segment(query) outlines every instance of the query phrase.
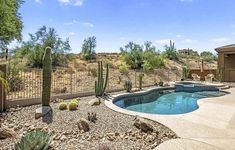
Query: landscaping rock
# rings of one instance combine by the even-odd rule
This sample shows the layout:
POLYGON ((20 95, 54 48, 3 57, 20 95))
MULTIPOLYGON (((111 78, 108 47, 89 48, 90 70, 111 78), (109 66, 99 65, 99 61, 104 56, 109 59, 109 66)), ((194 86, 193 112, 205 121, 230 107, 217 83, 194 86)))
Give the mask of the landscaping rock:
POLYGON ((89 124, 87 120, 83 118, 81 118, 78 122, 78 127, 79 129, 85 131, 83 132, 88 132, 90 129, 89 124))
POLYGON ((147 133, 148 132, 153 132, 154 130, 154 128, 146 119, 135 116, 137 117, 134 119, 135 123, 134 121, 134 126, 138 127, 137 128, 142 130, 142 131, 147 133))
POLYGON ((16 136, 16 132, 13 130, 5 126, 2 126, 0 129, 0 139, 13 138, 17 137, 16 136))
POLYGON ((91 99, 93 100, 89 101, 89 105, 92 106, 100 105, 101 104, 101 100, 98 98, 94 98, 96 99, 91 99))
POLYGON ((41 107, 36 109, 35 114, 35 119, 39 119, 39 118, 44 116, 53 110, 51 108, 50 106, 43 106, 41 107))

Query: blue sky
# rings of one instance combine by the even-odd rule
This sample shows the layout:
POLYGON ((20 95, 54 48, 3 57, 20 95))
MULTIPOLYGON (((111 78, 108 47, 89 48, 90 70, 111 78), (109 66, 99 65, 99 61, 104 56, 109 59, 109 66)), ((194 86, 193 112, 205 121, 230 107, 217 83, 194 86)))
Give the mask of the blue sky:
POLYGON ((141 44, 148 40, 152 42, 158 49, 162 50, 164 45, 171 40, 175 41, 177 49, 186 48, 191 48, 200 51, 208 50, 213 52, 216 47, 228 44, 235 43, 235 13, 234 8, 235 4, 235 0, 26 0, 20 10, 24 24, 23 35, 24 40, 28 39, 28 33, 33 33, 43 25, 50 27, 54 27, 60 36, 64 39, 69 36, 72 52, 76 53, 80 52, 82 43, 85 37, 93 36, 97 36, 97 51, 100 52, 104 51, 109 52, 119 51, 120 47, 131 41, 141 44))

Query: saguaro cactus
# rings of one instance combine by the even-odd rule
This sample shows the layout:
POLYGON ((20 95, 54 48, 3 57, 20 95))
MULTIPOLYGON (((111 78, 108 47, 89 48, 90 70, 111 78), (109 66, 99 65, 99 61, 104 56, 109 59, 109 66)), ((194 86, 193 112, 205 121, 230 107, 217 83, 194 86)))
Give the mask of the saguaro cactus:
POLYGON ((104 81, 103 74, 103 67, 102 62, 98 62, 98 81, 95 81, 95 91, 96 97, 101 96, 103 96, 104 93, 108 82, 109 74, 109 66, 107 63, 106 68, 106 77, 104 81))
POLYGON ((43 87, 42 92, 42 106, 49 106, 51 93, 51 73, 52 69, 51 62, 52 62, 51 57, 51 51, 52 51, 50 47, 46 47, 45 52, 43 58, 43 82, 42 89, 43 87))

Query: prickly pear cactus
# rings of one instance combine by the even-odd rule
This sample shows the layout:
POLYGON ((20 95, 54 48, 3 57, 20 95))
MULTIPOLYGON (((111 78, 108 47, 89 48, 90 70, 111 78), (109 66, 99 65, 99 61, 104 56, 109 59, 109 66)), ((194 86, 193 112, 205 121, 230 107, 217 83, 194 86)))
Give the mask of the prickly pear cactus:
POLYGON ((50 47, 46 47, 43 59, 43 77, 42 94, 42 106, 49 106, 51 93, 51 73, 52 69, 51 62, 52 62, 51 57, 51 51, 52 51, 50 47))

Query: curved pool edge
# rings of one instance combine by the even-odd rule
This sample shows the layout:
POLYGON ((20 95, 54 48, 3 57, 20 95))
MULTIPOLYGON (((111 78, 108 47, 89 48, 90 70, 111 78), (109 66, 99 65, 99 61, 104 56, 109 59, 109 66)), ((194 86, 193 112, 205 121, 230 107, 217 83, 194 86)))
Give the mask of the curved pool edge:
MULTIPOLYGON (((198 103, 199 109, 189 113, 184 114, 172 115, 167 115, 149 114, 138 112, 130 111, 119 107, 113 104, 113 99, 117 98, 121 96, 127 95, 131 95, 134 93, 125 93, 114 95, 112 100, 109 101, 105 100, 104 102, 107 107, 114 111, 124 114, 134 116, 138 116, 155 121, 165 126, 175 132, 179 137, 187 139, 195 139, 218 147, 224 149, 231 149, 235 148, 235 144, 234 145, 228 143, 235 142, 235 133, 235 129, 228 129, 228 124, 233 124, 230 122, 231 116, 224 117, 225 114, 235 114, 235 101, 233 101, 235 94, 235 88, 230 88, 232 89, 222 90, 228 93, 228 94, 222 97, 202 98, 198 103), (220 142, 224 142, 228 144, 226 144, 221 145, 220 142), (220 115, 214 115, 214 112, 216 112, 220 115), (230 137, 233 137, 234 139, 232 142, 230 137), (222 139, 217 137, 223 137, 222 139), (212 139, 217 139, 215 140, 209 140, 212 139), (207 137, 209 138, 202 138, 207 137)), ((138 94, 145 93, 143 92, 155 90, 156 88, 152 88, 136 93, 138 94)), ((156 87, 159 89, 164 89, 160 87, 156 87)))

